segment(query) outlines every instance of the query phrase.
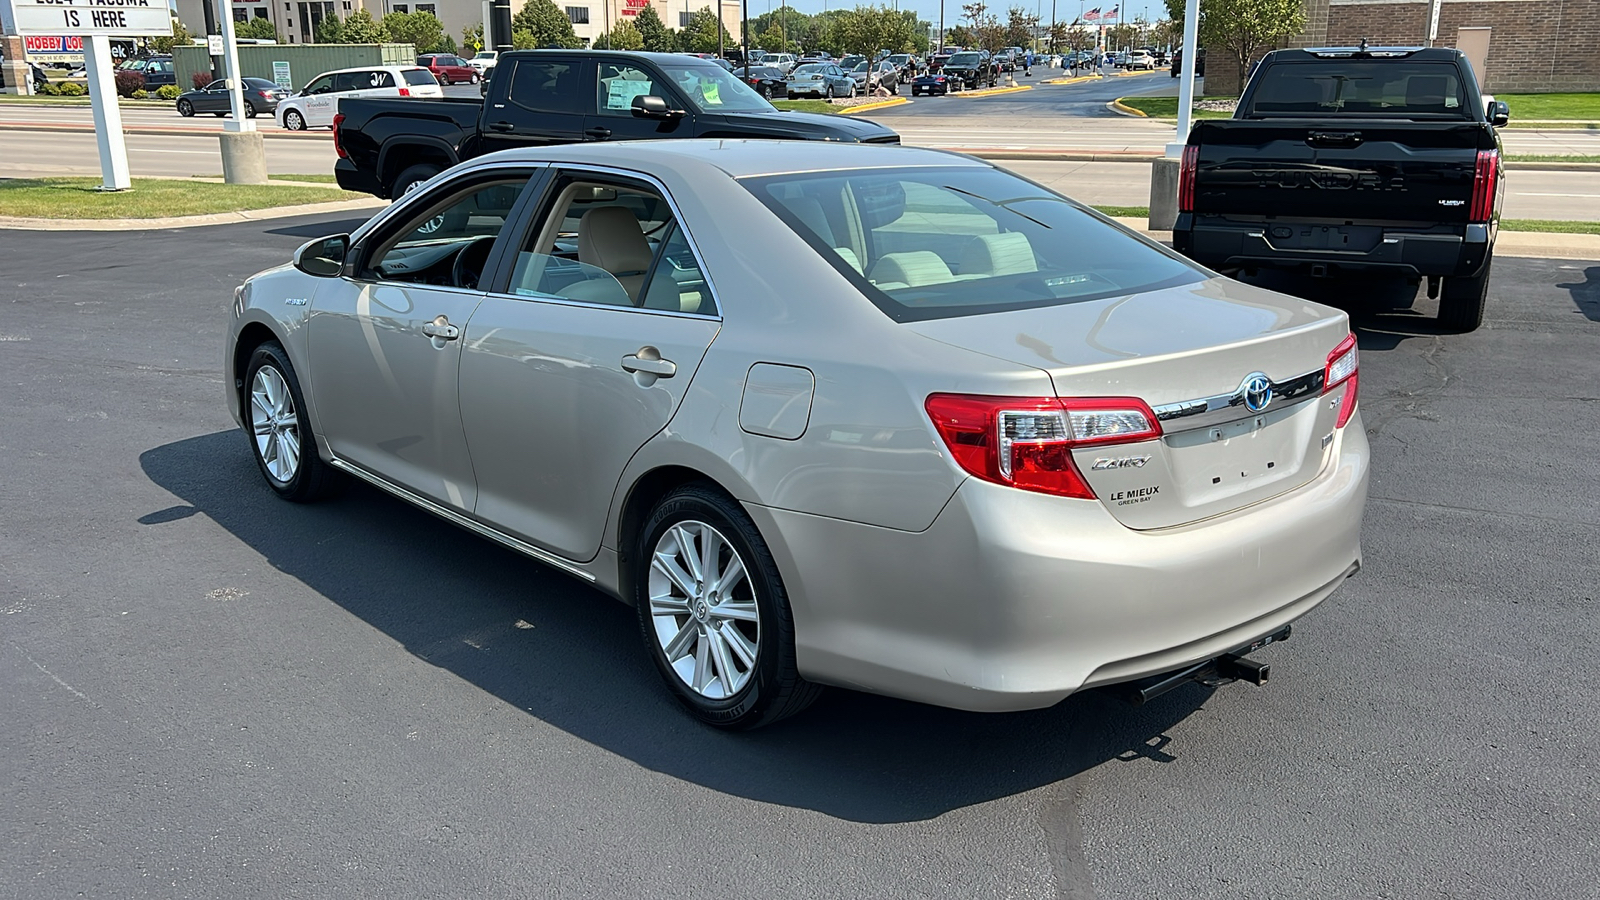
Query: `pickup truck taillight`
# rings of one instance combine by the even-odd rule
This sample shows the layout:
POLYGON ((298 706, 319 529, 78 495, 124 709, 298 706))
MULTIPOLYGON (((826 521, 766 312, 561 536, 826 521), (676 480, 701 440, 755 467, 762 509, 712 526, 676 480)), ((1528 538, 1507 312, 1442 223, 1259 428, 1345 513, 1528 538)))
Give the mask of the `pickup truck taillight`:
POLYGON ((1475 174, 1469 217, 1470 223, 1488 223, 1492 216, 1499 172, 1499 159, 1498 152, 1493 150, 1480 150, 1477 155, 1475 174))
POLYGON ((1336 428, 1342 428, 1348 423, 1356 407, 1358 386, 1358 350, 1356 337, 1350 333, 1328 355, 1325 368, 1323 394, 1329 393, 1342 384, 1348 383, 1348 387, 1340 406, 1336 422, 1336 428))
POLYGON ((1181 158, 1178 192, 1178 212, 1194 212, 1194 193, 1199 147, 1195 145, 1186 145, 1181 158))
POLYGON ((345 115, 341 113, 336 113, 333 120, 333 136, 334 148, 338 157, 345 159, 349 159, 348 154, 342 146, 340 134, 345 115))
POLYGON ((1131 443, 1161 437, 1160 425, 1149 405, 1136 398, 1034 398, 933 393, 925 402, 926 411, 958 466, 980 479, 1016 488, 1060 496, 1092 500, 1097 498, 1073 462, 1072 451, 1084 446, 1131 443))

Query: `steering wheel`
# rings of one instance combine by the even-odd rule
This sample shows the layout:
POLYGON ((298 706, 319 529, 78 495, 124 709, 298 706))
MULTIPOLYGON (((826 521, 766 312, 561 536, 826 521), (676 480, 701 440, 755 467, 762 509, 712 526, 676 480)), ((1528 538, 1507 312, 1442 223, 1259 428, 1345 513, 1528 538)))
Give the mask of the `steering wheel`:
POLYGON ((452 265, 451 283, 458 287, 470 289, 476 288, 481 277, 495 238, 489 234, 475 238, 465 244, 457 254, 452 265))

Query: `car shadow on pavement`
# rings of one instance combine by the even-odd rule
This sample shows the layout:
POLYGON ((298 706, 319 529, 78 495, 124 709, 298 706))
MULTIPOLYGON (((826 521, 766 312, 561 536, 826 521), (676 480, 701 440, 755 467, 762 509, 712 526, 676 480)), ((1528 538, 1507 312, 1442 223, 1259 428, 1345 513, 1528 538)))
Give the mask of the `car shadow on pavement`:
POLYGON ((1350 315, 1352 329, 1357 333, 1360 349, 1370 351, 1394 349, 1408 339, 1454 333, 1439 326, 1434 312, 1436 301, 1429 301, 1419 285, 1398 277, 1370 276, 1351 276, 1317 279, 1299 274, 1263 269, 1257 274, 1240 279, 1254 285, 1342 309, 1350 315))
POLYGON ((1600 266, 1591 266, 1584 269, 1584 282, 1557 284, 1555 287, 1569 291, 1573 301, 1579 311, 1591 321, 1600 322, 1600 266))
POLYGON ((341 234, 350 234, 366 223, 372 217, 362 216, 343 220, 321 221, 272 229, 266 229, 266 233, 271 234, 313 239, 341 234))
MULTIPOLYGON (((1137 709, 1099 690, 1077 695, 1050 709, 1014 714, 967 713, 833 689, 807 712, 757 732, 730 735, 698 724, 677 707, 644 652, 633 610, 579 582, 360 483, 332 501, 302 506, 281 501, 263 484, 240 431, 226 431, 174 442, 145 451, 139 459, 147 476, 268 559, 273 566, 402 644, 412 653, 545 722, 652 770, 732 795, 870 823, 922 821, 956 809, 1049 785, 1111 760, 1169 762, 1183 754, 1166 732, 1203 705, 1211 690, 1190 684, 1137 709)), ((140 521, 152 528, 194 514, 182 506, 146 512, 140 521)))

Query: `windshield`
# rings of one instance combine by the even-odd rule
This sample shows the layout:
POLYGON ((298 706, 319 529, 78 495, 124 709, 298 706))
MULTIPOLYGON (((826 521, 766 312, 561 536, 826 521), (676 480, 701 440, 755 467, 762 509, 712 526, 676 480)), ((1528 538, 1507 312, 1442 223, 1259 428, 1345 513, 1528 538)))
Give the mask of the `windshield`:
POLYGON ((902 65, 909 61, 909 55, 905 54, 897 54, 889 57, 889 61, 897 65, 902 65))
POLYGON ((1255 87, 1249 114, 1378 116, 1475 119, 1475 109, 1454 63, 1340 59, 1275 65, 1258 74, 1259 84, 1255 87))
POLYGON ((965 52, 956 54, 950 58, 947 64, 960 66, 977 64, 981 58, 978 53, 972 53, 965 52))
POLYGON ((483 60, 492 60, 496 58, 496 52, 492 51, 484 51, 475 55, 474 59, 483 60))
POLYGON ((701 112, 773 112, 774 108, 739 77, 717 65, 664 63, 660 66, 666 74, 701 112))
POLYGON ((867 60, 862 60, 853 67, 852 72, 868 72, 871 65, 867 60))
POLYGON ((743 184, 895 321, 917 321, 1046 306, 1156 290, 1203 280, 1207 276, 1193 265, 1110 224, 1090 210, 1008 172, 986 167, 857 170, 843 173, 787 174, 745 180, 743 184))
POLYGON ((823 66, 819 64, 808 64, 797 67, 794 74, 798 75, 817 74, 823 72, 823 66))

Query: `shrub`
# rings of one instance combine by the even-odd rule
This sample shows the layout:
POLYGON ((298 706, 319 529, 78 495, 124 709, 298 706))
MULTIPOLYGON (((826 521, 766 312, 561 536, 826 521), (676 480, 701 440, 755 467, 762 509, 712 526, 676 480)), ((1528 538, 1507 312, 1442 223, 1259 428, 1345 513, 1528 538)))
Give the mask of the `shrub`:
POLYGON ((191 73, 191 84, 194 89, 199 90, 203 89, 209 85, 212 80, 210 71, 203 71, 191 73))
POLYGON ((166 85, 159 88, 155 94, 158 99, 170 101, 178 98, 182 92, 177 85, 166 85))
POLYGON ((73 82, 64 82, 57 88, 59 96, 68 96, 70 97, 81 96, 87 93, 87 87, 73 82))
POLYGON ((116 70, 115 75, 115 88, 118 96, 126 98, 131 97, 134 91, 142 89, 144 85, 144 79, 142 75, 136 72, 123 70, 116 70))
POLYGON ((131 99, 140 100, 148 99, 149 95, 147 91, 141 88, 142 89, 135 90, 131 95, 131 99))
POLYGON ((60 92, 56 84, 52 82, 48 82, 37 89, 36 94, 46 96, 58 96, 60 92))

